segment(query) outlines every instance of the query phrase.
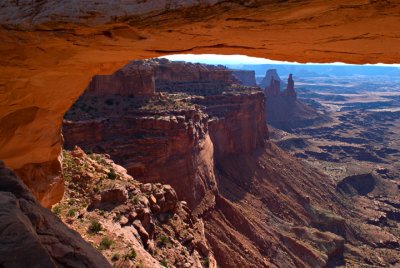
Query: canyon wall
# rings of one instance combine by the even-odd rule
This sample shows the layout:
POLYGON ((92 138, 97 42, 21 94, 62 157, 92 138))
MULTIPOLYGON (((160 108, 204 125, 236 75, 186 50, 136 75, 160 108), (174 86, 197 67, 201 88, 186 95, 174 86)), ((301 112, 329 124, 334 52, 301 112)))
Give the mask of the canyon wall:
POLYGON ((246 86, 257 86, 256 80, 255 77, 255 71, 245 70, 233 70, 233 74, 241 83, 242 84, 246 86))
MULTIPOLYGON (((191 208, 201 211, 213 205, 216 186, 214 171, 214 158, 220 158, 227 155, 249 152, 264 144, 267 133, 264 111, 264 96, 260 90, 253 88, 242 88, 229 69, 210 65, 186 63, 155 59, 142 61, 133 61, 116 73, 127 73, 137 86, 130 88, 131 97, 115 95, 111 98, 112 93, 118 92, 120 78, 114 74, 108 77, 103 76, 109 83, 108 91, 101 96, 95 92, 97 88, 89 87, 66 115, 63 130, 66 148, 73 148, 76 144, 88 151, 108 153, 118 163, 124 166, 133 177, 145 182, 155 182, 164 181, 175 188, 180 199, 186 200, 191 208), (149 99, 136 98, 135 90, 141 92, 140 74, 129 72, 141 66, 145 66, 154 73, 155 91, 162 93, 149 99)), ((104 89, 101 85, 100 92, 104 89)))
POLYGON ((280 60, 303 62, 393 63, 399 62, 398 16, 400 7, 398 1, 387 1, 383 4, 379 1, 342 0, 329 2, 312 0, 282 2, 278 1, 253 1, 249 3, 241 1, 176 1, 117 2, 111 5, 109 1, 83 1, 77 10, 75 2, 55 2, 50 1, 26 2, 6 0, 0 4, 0 36, 3 41, 0 45, 0 134, 0 158, 10 167, 19 172, 36 196, 52 203, 61 197, 57 185, 62 185, 60 169, 51 168, 60 165, 57 159, 60 154, 62 141, 60 134, 62 117, 96 74, 110 74, 125 64, 130 59, 142 59, 177 53, 195 53, 242 54, 280 60))
POLYGON ((130 175, 144 182, 158 182, 163 181, 176 189, 180 199, 187 201, 192 208, 200 204, 207 192, 215 190, 215 180, 213 170, 213 145, 207 132, 207 117, 199 111, 190 110, 181 112, 158 115, 145 114, 141 115, 129 114, 120 116, 112 115, 101 119, 81 121, 66 121, 63 128, 63 132, 65 139, 65 146, 70 149, 77 144, 88 151, 108 153, 116 162, 125 167, 130 175))

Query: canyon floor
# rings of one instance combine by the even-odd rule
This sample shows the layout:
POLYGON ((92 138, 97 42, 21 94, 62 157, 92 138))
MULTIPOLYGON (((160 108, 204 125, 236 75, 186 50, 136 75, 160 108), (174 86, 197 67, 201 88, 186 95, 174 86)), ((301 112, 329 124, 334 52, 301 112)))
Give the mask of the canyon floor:
POLYGON ((400 88, 395 78, 389 77, 380 77, 351 76, 347 77, 321 77, 303 78, 298 84, 298 93, 300 98, 321 113, 330 118, 327 122, 311 126, 291 129, 291 133, 270 127, 271 138, 282 148, 303 161, 314 166, 330 176, 335 181, 337 190, 351 197, 357 212, 363 222, 380 228, 399 237, 400 207, 399 191, 400 187, 400 139, 398 134, 400 130, 400 88))

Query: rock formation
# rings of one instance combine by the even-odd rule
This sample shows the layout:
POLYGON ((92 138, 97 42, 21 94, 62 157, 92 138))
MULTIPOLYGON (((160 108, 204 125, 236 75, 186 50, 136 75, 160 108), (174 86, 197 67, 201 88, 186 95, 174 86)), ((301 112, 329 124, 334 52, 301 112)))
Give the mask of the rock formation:
POLYGON ((297 99, 297 95, 294 86, 294 81, 291 73, 289 76, 286 89, 283 91, 280 90, 280 79, 276 69, 271 69, 266 72, 266 75, 262 82, 270 84, 264 90, 266 98, 266 117, 267 123, 277 128, 289 131, 293 128, 315 124, 326 120, 325 117, 304 103, 297 99))
MULTIPOLYGON (((134 91, 131 98, 115 96, 111 99, 110 94, 104 94, 104 97, 94 96, 90 86, 67 114, 63 130, 66 148, 71 148, 77 144, 86 150, 109 153, 116 162, 127 168, 129 174, 140 180, 148 182, 158 182, 162 180, 171 185, 177 190, 180 199, 186 200, 191 208, 198 208, 211 205, 212 199, 202 203, 208 195, 216 190, 214 170, 214 158, 223 155, 248 152, 262 145, 267 134, 264 119, 264 102, 262 93, 256 88, 249 92, 241 92, 242 86, 232 84, 238 82, 230 70, 222 67, 169 61, 164 59, 158 60, 134 61, 124 67, 123 71, 143 65, 153 68, 156 91, 164 95, 148 100, 136 99, 134 91), (168 93, 176 94, 170 97, 168 93)), ((113 74, 108 80, 112 84, 113 78, 119 80, 113 74)), ((132 77, 133 81, 139 81, 139 77, 132 77)), ((114 88, 110 87, 109 92, 115 92, 114 88)))
POLYGON ((294 88, 294 81, 292 75, 293 74, 289 74, 288 80, 287 87, 283 94, 290 99, 295 100, 297 99, 297 95, 294 88))
POLYGON ((83 240, 77 232, 73 231, 66 226, 48 210, 42 207, 35 199, 29 190, 17 176, 0 162, 0 263, 1 267, 112 267, 103 256, 87 242, 83 240))
POLYGON ((85 154, 78 146, 71 151, 63 150, 63 168, 66 179, 66 192, 62 201, 53 207, 53 211, 71 228, 79 233, 84 237, 88 237, 92 246, 98 248, 111 264, 115 267, 167 267, 194 267, 201 268, 205 266, 215 268, 215 261, 204 234, 204 224, 202 220, 194 217, 184 201, 178 201, 176 193, 171 186, 167 185, 146 183, 139 183, 126 173, 126 169, 116 164, 105 155, 99 154, 85 154))
MULTIPOLYGON (((388 247, 397 243, 396 237, 381 230, 372 230, 363 222, 352 216, 352 204, 347 198, 336 192, 336 185, 326 176, 308 165, 289 156, 268 141, 264 116, 265 108, 265 97, 260 89, 233 84, 216 68, 208 67, 208 72, 217 72, 222 88, 210 88, 208 84, 189 79, 185 81, 167 80, 156 84, 156 96, 147 99, 121 96, 89 96, 84 94, 66 115, 64 130, 66 145, 71 147, 77 142, 87 151, 106 152, 145 185, 158 182, 171 184, 176 191, 178 198, 187 201, 194 218, 204 222, 204 234, 219 267, 323 267, 341 264, 361 265, 365 263, 389 263, 398 255, 397 248, 388 247), (384 241, 385 249, 381 252, 375 250, 376 240, 374 232, 384 241), (367 261, 358 252, 361 247, 370 256, 367 261)), ((120 206, 127 202, 125 190, 119 186, 111 193, 107 190, 101 192, 94 203, 93 208, 120 206)), ((148 229, 142 230, 138 224, 134 226, 147 242, 151 236, 148 229)), ((192 77, 185 70, 197 70, 201 65, 193 69, 184 67, 185 63, 179 63, 183 77, 192 77)), ((168 62, 160 64, 156 62, 155 67, 169 71, 168 62)), ((149 192, 149 203, 158 203, 156 196, 149 192)), ((125 214, 120 222, 123 226, 129 218, 125 214)), ((279 97, 290 98, 282 92, 279 97)), ((204 73, 205 78, 214 76, 204 73)))
POLYGON ((276 69, 270 69, 268 70, 267 70, 265 75, 261 82, 260 83, 260 87, 264 89, 266 89, 271 86, 272 79, 273 80, 275 80, 274 84, 278 83, 279 84, 278 88, 280 92, 280 84, 281 80, 278 74, 276 69))
POLYGON ((241 83, 242 84, 246 86, 257 86, 256 80, 255 77, 255 71, 245 70, 233 70, 233 74, 241 83))
MULTIPOLYGON (((75 1, 10 1, 0 3, 0 55, 0 157, 6 165, 17 171, 41 203, 48 206, 61 199, 62 195, 61 165, 58 159, 61 153, 62 139, 60 133, 63 116, 96 74, 110 74, 125 64, 128 59, 141 59, 176 53, 207 53, 244 54, 280 60, 304 62, 397 63, 399 57, 398 18, 400 7, 396 1, 373 1, 367 2, 355 0, 290 2, 274 1, 200 1, 121 1, 117 3, 108 1, 82 1, 77 10, 75 1)), ((254 242, 247 240, 242 244, 236 238, 244 238, 262 226, 268 228, 282 228, 292 222, 290 216, 282 223, 281 215, 287 214, 277 201, 267 225, 259 216, 263 213, 257 213, 258 225, 248 225, 244 217, 232 217, 233 227, 224 216, 225 211, 215 211, 214 224, 208 229, 214 233, 209 236, 221 260, 232 263, 237 260, 247 266, 261 266, 264 256, 269 256, 267 260, 278 264, 281 259, 291 263, 288 267, 303 264, 286 248, 291 247, 294 252, 305 253, 296 249, 307 249, 302 241, 305 237, 320 249, 331 249, 321 254, 320 262, 309 264, 316 266, 341 252, 340 241, 331 237, 336 243, 320 244, 320 234, 306 228, 292 229, 299 238, 295 244, 289 235, 283 244, 276 238, 276 247, 269 247, 269 229, 264 232, 266 241, 258 240, 254 242), (223 222, 229 236, 214 227, 223 222)), ((238 180, 226 187, 225 193, 232 193, 232 202, 243 201, 230 211, 259 208, 259 203, 246 203, 243 197, 252 190, 260 200, 265 193, 271 193, 268 200, 286 200, 286 192, 279 194, 283 184, 289 193, 294 189, 309 191, 310 187, 301 188, 301 184, 316 183, 316 189, 310 199, 314 203, 325 204, 327 197, 318 194, 331 191, 323 183, 326 178, 304 170, 304 166, 295 161, 287 165, 278 165, 283 161, 275 150, 265 152, 264 161, 257 166, 257 173, 247 173, 247 178, 265 171, 259 166, 269 164, 271 174, 282 174, 281 181, 273 181, 269 188, 261 191, 247 180, 238 180)), ((378 238, 359 251, 351 245, 345 248, 372 266, 384 265, 392 259, 394 266, 399 258, 387 246, 396 246, 395 241, 378 238), (372 245, 380 245, 380 250, 371 250, 372 245)), ((303 194, 290 199, 294 202, 289 204, 299 210, 299 200, 308 200, 303 194)), ((236 159, 231 165, 236 167, 244 159, 236 159)), ((230 203, 218 199, 221 208, 230 203)), ((19 192, 14 188, 1 188, 9 192, 19 192)), ((376 237, 375 228, 370 234, 367 238, 376 237)), ((307 261, 314 261, 313 255, 308 255, 307 261)), ((259 163, 253 157, 249 163, 259 163)), ((32 215, 33 208, 29 208, 27 214, 32 215)), ((311 254, 316 253, 313 249, 305 251, 311 254)), ((361 266, 356 261, 349 265, 361 266)), ((343 207, 337 210, 347 214, 343 207)), ((262 212, 270 206, 264 206, 262 212)), ((40 215, 32 219, 41 219, 40 215)), ((6 252, 2 256, 11 256, 6 252)))
POLYGON ((125 64, 130 59, 142 59, 177 53, 242 54, 280 60, 303 62, 398 63, 400 40, 393 34, 398 30, 397 22, 400 6, 396 1, 389 1, 386 5, 377 0, 366 3, 356 0, 289 2, 284 4, 278 1, 229 2, 225 1, 173 1, 161 2, 156 0, 133 2, 118 1, 111 5, 109 1, 83 1, 77 11, 75 2, 55 2, 50 1, 28 2, 5 0, 0 5, 0 36, 3 41, 0 45, 0 86, 0 111, 1 125, 0 157, 7 165, 18 172, 43 204, 56 202, 62 195, 59 190, 61 170, 58 158, 61 152, 62 139, 60 135, 62 117, 96 74, 110 74, 125 64))

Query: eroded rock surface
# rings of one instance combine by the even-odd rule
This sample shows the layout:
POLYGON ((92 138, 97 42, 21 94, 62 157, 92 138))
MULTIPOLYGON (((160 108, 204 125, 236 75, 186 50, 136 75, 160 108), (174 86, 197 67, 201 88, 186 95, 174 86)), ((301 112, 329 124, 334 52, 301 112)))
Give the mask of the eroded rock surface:
POLYGON ((101 154, 86 154, 78 146, 71 151, 63 151, 63 165, 66 182, 66 193, 62 201, 54 206, 53 210, 69 227, 78 232, 94 247, 98 249, 114 267, 144 267, 148 268, 159 267, 215 267, 215 260, 204 235, 204 224, 202 220, 193 216, 186 202, 179 201, 176 193, 170 185, 164 185, 160 183, 139 183, 126 173, 126 169, 116 164, 105 155, 101 154))
MULTIPOLYGON (((231 71, 223 67, 208 65, 174 62, 166 60, 133 61, 121 70, 127 70, 142 65, 151 68, 154 74, 156 96, 146 99, 134 97, 136 90, 140 92, 141 87, 130 87, 130 97, 111 95, 115 91, 112 85, 113 78, 119 80, 114 75, 107 79, 111 82, 109 92, 101 98, 90 86, 67 114, 63 130, 66 147, 71 148, 75 145, 81 146, 86 150, 109 153, 116 162, 127 168, 129 174, 142 181, 149 182, 163 181, 172 185, 176 190, 180 198, 187 201, 190 207, 194 208, 204 201, 210 206, 214 199, 204 198, 216 190, 214 170, 214 158, 230 154, 249 152, 262 145, 267 134, 264 118, 264 97, 258 88, 242 87, 231 71)), ((132 81, 140 81, 140 77, 131 74, 132 81)))
POLYGON ((107 260, 95 249, 82 239, 79 234, 71 230, 65 225, 47 209, 42 207, 35 199, 29 190, 15 174, 0 163, 0 256, 0 265, 3 267, 111 267, 107 260))

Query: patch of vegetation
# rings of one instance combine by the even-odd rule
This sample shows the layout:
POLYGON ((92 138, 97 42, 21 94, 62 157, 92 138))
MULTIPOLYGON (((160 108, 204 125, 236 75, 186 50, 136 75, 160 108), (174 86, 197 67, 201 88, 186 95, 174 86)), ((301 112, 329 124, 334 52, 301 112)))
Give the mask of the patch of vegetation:
POLYGON ((137 255, 136 251, 132 248, 124 255, 124 259, 127 260, 134 260, 137 256, 137 255))
POLYGON ((104 237, 101 241, 99 247, 100 250, 110 249, 110 248, 114 242, 113 240, 108 238, 109 237, 104 237))
POLYGON ((166 260, 164 259, 163 258, 160 262, 160 266, 161 265, 165 267, 168 268, 168 264, 166 260))
POLYGON ((52 212, 52 213, 58 217, 60 217, 61 213, 61 206, 59 205, 55 205, 54 207, 53 205, 52 212))
POLYGON ((112 256, 111 261, 113 261, 114 262, 119 260, 120 259, 120 255, 117 253, 116 253, 112 256))
POLYGON ((122 216, 121 214, 117 214, 114 219, 117 223, 118 222, 121 220, 122 216))
POLYGON ((117 175, 114 169, 111 168, 107 175, 108 178, 112 180, 115 180, 117 177, 117 175))
POLYGON ((162 234, 159 239, 159 245, 161 246, 165 246, 169 244, 170 244, 170 239, 166 236, 162 234))
POLYGON ((139 202, 139 198, 136 194, 132 199, 132 201, 136 206, 139 202))
POLYGON ((209 267, 210 263, 210 261, 208 257, 206 257, 202 262, 203 266, 207 268, 209 267))
POLYGON ((66 216, 70 217, 74 217, 76 213, 76 209, 75 208, 71 208, 67 211, 66 216))
POLYGON ((101 223, 96 220, 93 220, 90 225, 88 229, 89 232, 92 233, 96 233, 96 234, 103 230, 101 223))

